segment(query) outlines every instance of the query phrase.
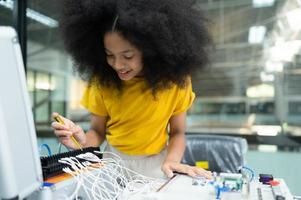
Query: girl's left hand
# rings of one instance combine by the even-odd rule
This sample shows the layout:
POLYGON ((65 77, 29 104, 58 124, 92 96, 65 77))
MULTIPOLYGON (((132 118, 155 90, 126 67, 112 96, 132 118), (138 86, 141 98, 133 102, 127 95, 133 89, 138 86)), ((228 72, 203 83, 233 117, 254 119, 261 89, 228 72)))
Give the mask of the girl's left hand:
POLYGON ((199 167, 191 166, 186 164, 182 164, 178 162, 172 161, 164 161, 161 168, 168 178, 170 178, 174 175, 173 171, 186 174, 193 177, 198 176, 196 175, 202 176, 208 179, 211 179, 212 177, 212 172, 210 171, 208 171, 199 167))

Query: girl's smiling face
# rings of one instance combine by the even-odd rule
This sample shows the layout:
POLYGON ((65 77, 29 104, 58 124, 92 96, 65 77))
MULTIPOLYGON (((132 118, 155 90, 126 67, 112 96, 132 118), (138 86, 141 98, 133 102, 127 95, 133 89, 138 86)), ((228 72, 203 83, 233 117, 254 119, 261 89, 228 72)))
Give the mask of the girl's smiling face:
POLYGON ((107 62, 117 73, 121 80, 129 80, 137 76, 141 76, 143 67, 142 60, 142 54, 140 50, 139 50, 127 40, 118 32, 107 32, 104 37, 104 44, 107 62))

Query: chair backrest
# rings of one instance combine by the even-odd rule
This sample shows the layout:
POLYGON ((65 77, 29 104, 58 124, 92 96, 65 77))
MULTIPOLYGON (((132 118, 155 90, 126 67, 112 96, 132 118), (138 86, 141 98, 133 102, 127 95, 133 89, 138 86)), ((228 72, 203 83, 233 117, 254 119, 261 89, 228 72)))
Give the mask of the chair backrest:
POLYGON ((241 167, 246 163, 244 157, 247 151, 248 146, 246 139, 238 137, 227 136, 215 135, 206 135, 192 134, 190 135, 186 135, 186 148, 184 156, 182 162, 190 165, 194 165, 200 161, 207 161, 209 164, 209 170, 217 172, 228 172, 237 173, 241 167))

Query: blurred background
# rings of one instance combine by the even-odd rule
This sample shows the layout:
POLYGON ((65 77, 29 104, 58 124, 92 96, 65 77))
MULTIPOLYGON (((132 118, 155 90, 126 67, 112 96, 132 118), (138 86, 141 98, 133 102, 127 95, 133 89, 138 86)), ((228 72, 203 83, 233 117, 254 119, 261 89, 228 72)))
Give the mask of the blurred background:
MULTIPOLYGON (((209 21, 209 29, 212 34, 214 43, 214 50, 211 56, 211 64, 193 77, 193 87, 197 97, 188 114, 187 125, 187 134, 211 134, 239 136, 247 139, 249 147, 246 157, 249 166, 259 173, 270 173, 277 177, 284 178, 294 195, 301 195, 300 183, 301 175, 299 168, 301 161, 300 147, 301 143, 301 0, 197 0, 196 9, 202 10, 209 21)), ((72 70, 72 61, 65 51, 58 29, 59 0, 0 0, 0 25, 15 26, 18 32, 26 66, 28 90, 30 95, 39 143, 51 143, 56 150, 57 142, 50 127, 52 111, 56 111, 82 125, 86 130, 89 126, 89 113, 79 104, 85 85, 72 70)))

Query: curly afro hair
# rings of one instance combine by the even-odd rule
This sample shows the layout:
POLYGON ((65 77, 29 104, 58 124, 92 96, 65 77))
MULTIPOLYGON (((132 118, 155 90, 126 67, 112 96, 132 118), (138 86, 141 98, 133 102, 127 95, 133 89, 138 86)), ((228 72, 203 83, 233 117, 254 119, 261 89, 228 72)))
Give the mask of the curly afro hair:
POLYGON ((118 77, 117 73, 107 64, 103 41, 105 33, 112 31, 113 24, 116 25, 114 31, 118 31, 126 39, 130 42, 142 52, 143 66, 143 74, 149 87, 155 92, 160 89, 169 87, 172 82, 183 88, 189 75, 190 77, 195 70, 201 68, 208 63, 208 48, 211 43, 211 39, 207 29, 207 21, 198 10, 194 8, 195 0, 82 0, 64 0, 60 20, 60 27, 65 45, 67 50, 72 56, 75 63, 75 68, 79 73, 83 79, 88 81, 97 80, 101 85, 108 86, 114 86, 122 90, 122 82, 118 77))

